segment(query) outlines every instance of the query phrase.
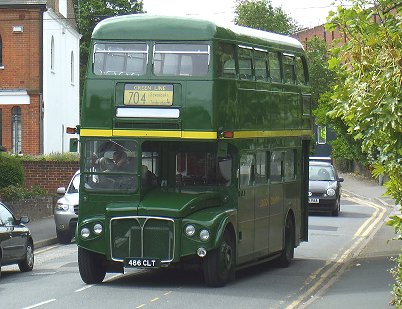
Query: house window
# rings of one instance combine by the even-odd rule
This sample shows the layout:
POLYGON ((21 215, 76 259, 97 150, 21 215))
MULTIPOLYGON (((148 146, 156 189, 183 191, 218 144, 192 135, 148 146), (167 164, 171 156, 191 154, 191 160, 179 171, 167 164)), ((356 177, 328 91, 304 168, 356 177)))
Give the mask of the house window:
POLYGON ((74 54, 72 50, 71 53, 71 84, 74 84, 74 54))
POLYGON ((22 142, 21 140, 22 134, 22 130, 21 125, 22 127, 21 114, 21 108, 17 106, 12 108, 12 149, 13 153, 21 153, 21 146, 22 142))
POLYGON ((2 58, 2 38, 0 34, 0 67, 4 66, 3 65, 2 58))
POLYGON ((52 35, 51 42, 51 68, 52 72, 54 70, 55 60, 55 52, 54 48, 55 50, 54 42, 54 38, 52 35))

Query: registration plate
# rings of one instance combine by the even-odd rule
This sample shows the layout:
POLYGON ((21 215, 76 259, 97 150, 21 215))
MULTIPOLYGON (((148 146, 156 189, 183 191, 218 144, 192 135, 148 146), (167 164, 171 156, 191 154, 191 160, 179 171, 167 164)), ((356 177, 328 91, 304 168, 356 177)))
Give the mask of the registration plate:
POLYGON ((160 261, 159 259, 149 258, 126 258, 124 261, 124 266, 130 268, 159 268, 160 266, 160 261))
POLYGON ((137 106, 171 106, 173 103, 173 85, 163 84, 125 84, 124 95, 124 105, 137 106))
POLYGON ((312 203, 319 203, 319 199, 317 198, 309 198, 309 201, 307 202, 312 203))

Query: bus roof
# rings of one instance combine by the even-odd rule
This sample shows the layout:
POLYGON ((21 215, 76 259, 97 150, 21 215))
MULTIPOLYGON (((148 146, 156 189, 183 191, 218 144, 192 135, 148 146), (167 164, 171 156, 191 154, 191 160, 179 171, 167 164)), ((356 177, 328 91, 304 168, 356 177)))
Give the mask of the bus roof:
POLYGON ((93 39, 100 40, 104 39, 109 40, 167 40, 190 40, 195 41, 200 40, 223 39, 246 43, 252 43, 261 45, 265 45, 268 43, 302 50, 303 46, 299 41, 291 37, 278 34, 230 24, 219 24, 213 21, 202 19, 187 17, 164 16, 145 14, 135 14, 109 18, 102 21, 95 27, 92 36, 93 39))

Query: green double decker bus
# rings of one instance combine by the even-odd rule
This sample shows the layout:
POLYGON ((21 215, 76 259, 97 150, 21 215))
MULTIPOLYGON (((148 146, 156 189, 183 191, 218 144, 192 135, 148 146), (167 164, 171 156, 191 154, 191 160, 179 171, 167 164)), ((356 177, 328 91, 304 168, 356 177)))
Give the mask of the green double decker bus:
POLYGON ((307 239, 307 220, 308 155, 311 136, 311 102, 305 53, 301 44, 293 38, 234 25, 226 26, 199 19, 138 14, 111 18, 100 22, 93 31, 90 55, 82 102, 80 126, 81 177, 78 221, 76 237, 80 275, 85 283, 101 283, 108 272, 123 272, 129 268, 158 268, 187 263, 198 264, 208 286, 222 286, 234 277, 236 269, 274 259, 284 268, 290 264, 294 254, 294 248, 307 239))

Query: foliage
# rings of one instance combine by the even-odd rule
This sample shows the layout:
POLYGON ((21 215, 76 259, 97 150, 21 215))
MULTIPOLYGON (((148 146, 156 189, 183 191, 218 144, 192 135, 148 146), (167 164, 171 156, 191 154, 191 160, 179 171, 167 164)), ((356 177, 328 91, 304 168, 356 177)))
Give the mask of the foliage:
POLYGON ((49 153, 51 154, 43 155, 30 156, 26 156, 20 157, 25 161, 49 161, 68 162, 73 161, 78 162, 79 160, 79 154, 77 153, 49 153))
POLYGON ((80 46, 80 74, 81 86, 85 76, 92 32, 94 28, 100 21, 109 17, 120 15, 124 15, 143 12, 143 5, 142 0, 113 0, 109 1, 93 0, 74 0, 74 6, 75 14, 78 24, 79 30, 82 36, 80 46))
POLYGON ((45 196, 47 195, 46 190, 43 189, 39 187, 33 187, 28 189, 20 186, 18 186, 11 185, 0 189, 0 200, 11 201, 25 199, 27 199, 38 196, 45 196))
MULTIPOLYGON (((341 6, 328 17, 330 22, 327 26, 327 30, 332 31, 338 27, 346 36, 346 43, 335 49, 337 56, 330 60, 331 65, 344 79, 332 88, 331 103, 334 108, 329 114, 332 118, 341 120, 346 125, 347 131, 361 146, 362 151, 366 154, 369 161, 374 167, 374 176, 384 172, 391 178, 387 183, 387 193, 391 195, 397 203, 401 203, 402 199, 402 53, 402 2, 393 0, 352 0, 350 8, 346 9, 341 6)), ((394 287, 395 304, 402 304, 401 296, 402 283, 400 270, 393 273, 396 280, 394 287)), ((394 216, 388 224, 394 226, 397 233, 401 233, 402 217, 394 216)))
POLYGON ((10 185, 21 186, 24 181, 24 174, 22 165, 18 157, 12 156, 5 153, 0 153, 0 189, 6 187, 10 185))
POLYGON ((330 87, 335 81, 335 73, 329 69, 328 62, 330 55, 327 48, 325 41, 317 37, 314 37, 306 42, 306 51, 309 67, 310 83, 312 90, 312 98, 313 106, 317 106, 320 95, 328 91, 330 87))
POLYGON ((290 34, 295 32, 300 28, 294 20, 283 11, 281 7, 273 7, 270 0, 238 0, 236 5, 234 22, 238 25, 274 32, 282 34, 290 34))

